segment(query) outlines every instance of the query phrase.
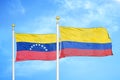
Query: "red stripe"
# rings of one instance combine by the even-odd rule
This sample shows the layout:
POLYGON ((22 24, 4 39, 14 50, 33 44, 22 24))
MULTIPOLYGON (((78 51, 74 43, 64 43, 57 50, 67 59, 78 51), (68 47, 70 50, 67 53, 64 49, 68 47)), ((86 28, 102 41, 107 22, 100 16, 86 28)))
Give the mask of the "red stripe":
MULTIPOLYGON (((16 61, 20 61, 31 60, 56 60, 56 51, 47 52, 43 52, 31 51, 17 51, 16 61)), ((62 54, 60 58, 64 57, 62 56, 62 54)))
POLYGON ((97 56, 95 57, 100 56, 107 56, 112 55, 112 50, 111 49, 103 50, 97 50, 83 49, 62 49, 61 54, 65 56, 65 57, 70 56, 97 56))
MULTIPOLYGON (((100 56, 107 56, 112 55, 112 50, 111 49, 103 50, 91 50, 87 49, 89 50, 85 49, 62 49, 61 52, 60 58, 71 56, 95 56, 93 57, 97 56, 95 57, 100 56)), ((47 52, 43 52, 31 51, 18 51, 17 54, 16 61, 20 61, 31 60, 56 60, 56 51, 47 52)))

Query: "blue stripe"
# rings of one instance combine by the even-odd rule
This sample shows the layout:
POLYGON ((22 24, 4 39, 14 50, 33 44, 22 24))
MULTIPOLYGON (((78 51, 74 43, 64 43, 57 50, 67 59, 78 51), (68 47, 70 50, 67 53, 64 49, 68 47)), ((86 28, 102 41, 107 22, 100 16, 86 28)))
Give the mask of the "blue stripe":
POLYGON ((36 51, 41 51, 46 52, 45 48, 46 49, 48 50, 46 51, 55 51, 56 49, 56 43, 44 44, 39 43, 35 43, 23 42, 17 42, 17 51, 27 50, 36 51), (36 44, 37 44, 37 45, 36 46, 36 44), (39 46, 39 44, 40 44, 40 45, 39 46))
MULTIPOLYGON (((78 49, 92 49, 99 50, 112 49, 112 44, 110 43, 103 43, 105 44, 101 43, 90 43, 78 42, 64 41, 62 42, 61 43, 61 49, 69 48, 78 49)), ((45 49, 47 49, 47 51, 55 51, 56 49, 56 43, 52 43, 44 44, 40 43, 40 46, 39 43, 35 43, 23 42, 17 42, 17 51, 26 50, 37 51, 41 51, 45 52, 45 49)))
POLYGON ((110 49, 112 48, 112 44, 110 43, 90 43, 78 42, 64 41, 61 43, 62 47, 61 45, 62 49, 69 48, 83 49, 95 49, 99 50, 110 49))

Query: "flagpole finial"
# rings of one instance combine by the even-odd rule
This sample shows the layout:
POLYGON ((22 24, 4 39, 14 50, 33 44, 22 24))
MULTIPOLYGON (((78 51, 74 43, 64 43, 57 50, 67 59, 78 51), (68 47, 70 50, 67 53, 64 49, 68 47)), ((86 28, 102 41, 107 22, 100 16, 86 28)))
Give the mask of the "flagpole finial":
POLYGON ((56 20, 60 20, 60 16, 56 16, 56 20))
POLYGON ((13 29, 15 26, 15 24, 12 24, 13 29))

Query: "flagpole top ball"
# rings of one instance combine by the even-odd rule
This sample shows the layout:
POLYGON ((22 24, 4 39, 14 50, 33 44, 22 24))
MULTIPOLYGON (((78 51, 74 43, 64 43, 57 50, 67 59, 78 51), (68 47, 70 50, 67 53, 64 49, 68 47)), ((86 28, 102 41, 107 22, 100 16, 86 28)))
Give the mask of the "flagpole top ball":
POLYGON ((59 20, 61 18, 58 16, 56 16, 56 20, 59 20))
POLYGON ((12 24, 12 27, 15 27, 15 24, 12 24))

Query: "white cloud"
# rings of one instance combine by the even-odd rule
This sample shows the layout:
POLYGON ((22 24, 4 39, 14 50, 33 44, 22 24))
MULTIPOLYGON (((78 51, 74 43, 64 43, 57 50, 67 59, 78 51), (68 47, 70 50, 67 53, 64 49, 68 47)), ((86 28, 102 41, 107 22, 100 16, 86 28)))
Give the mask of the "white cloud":
MULTIPOLYGON (((120 5, 119 5, 116 3, 112 1, 105 2, 105 1, 101 3, 103 4, 98 4, 100 3, 98 0, 97 4, 95 1, 85 0, 59 0, 61 1, 57 0, 56 1, 59 5, 60 8, 59 9, 57 14, 60 14, 62 18, 61 21, 62 24, 67 25, 82 27, 92 27, 103 26, 107 26, 109 28, 113 27, 113 25, 117 23, 116 22, 114 19, 115 17, 119 17, 119 13, 120 13, 118 10, 119 10, 120 5)), ((118 29, 120 28, 115 28, 118 29)), ((117 31, 119 30, 114 30, 117 31)))
POLYGON ((37 30, 35 30, 35 33, 47 33, 45 32, 50 33, 56 33, 56 16, 48 16, 46 17, 41 17, 34 20, 34 24, 35 22, 34 26, 38 26, 37 30))
MULTIPOLYGON (((87 0, 55 0, 55 3, 59 5, 58 7, 59 7, 56 12, 57 13, 55 13, 51 16, 46 16, 38 17, 34 19, 33 18, 31 22, 25 23, 28 25, 22 25, 22 26, 26 26, 24 27, 23 27, 24 29, 24 30, 21 31, 24 31, 25 30, 25 27, 27 26, 31 27, 32 32, 37 33, 55 33, 56 31, 55 26, 56 28, 56 23, 55 18, 57 15, 61 16, 60 23, 62 25, 70 26, 83 27, 89 27, 106 26, 110 27, 117 22, 114 21, 113 23, 113 19, 115 16, 119 16, 118 11, 118 6, 114 6, 117 5, 111 1, 112 2, 106 3, 108 2, 103 2, 103 4, 99 5, 99 4, 93 1, 87 0), (33 24, 30 24, 31 23, 33 24)), ((117 29, 119 29, 118 27, 117 29)))
MULTIPOLYGON (((16 76, 27 76, 34 75, 39 73, 40 74, 41 73, 48 72, 55 68, 56 66, 56 65, 55 61, 25 61, 21 62, 16 62, 15 65, 15 70, 16 74, 15 72, 16 76)), ((7 68, 5 72, 4 70, 4 74, 6 75, 11 72, 11 68, 12 69, 10 64, 10 67, 7 68)))
POLYGON ((85 10, 86 9, 90 9, 93 8, 93 4, 91 2, 87 1, 86 1, 84 5, 85 10))
POLYGON ((111 26, 107 29, 111 32, 115 32, 119 31, 120 27, 119 29, 119 26, 115 25, 111 26))
POLYGON ((10 6, 9 9, 10 14, 14 14, 12 15, 19 14, 25 14, 26 11, 21 2, 21 0, 11 0, 9 3, 10 6))
POLYGON ((26 24, 19 25, 17 29, 20 31, 18 32, 25 32, 30 33, 43 34, 52 33, 56 33, 56 16, 41 16, 43 17, 38 17, 34 19, 31 21, 26 22, 26 24), (28 28, 30 28, 29 30, 28 32, 28 28))
POLYGON ((81 0, 65 0, 65 4, 64 4, 66 7, 67 8, 74 10, 72 9, 80 8, 82 4, 80 3, 82 3, 81 0))
POLYGON ((120 0, 115 0, 115 1, 120 3, 120 0))

